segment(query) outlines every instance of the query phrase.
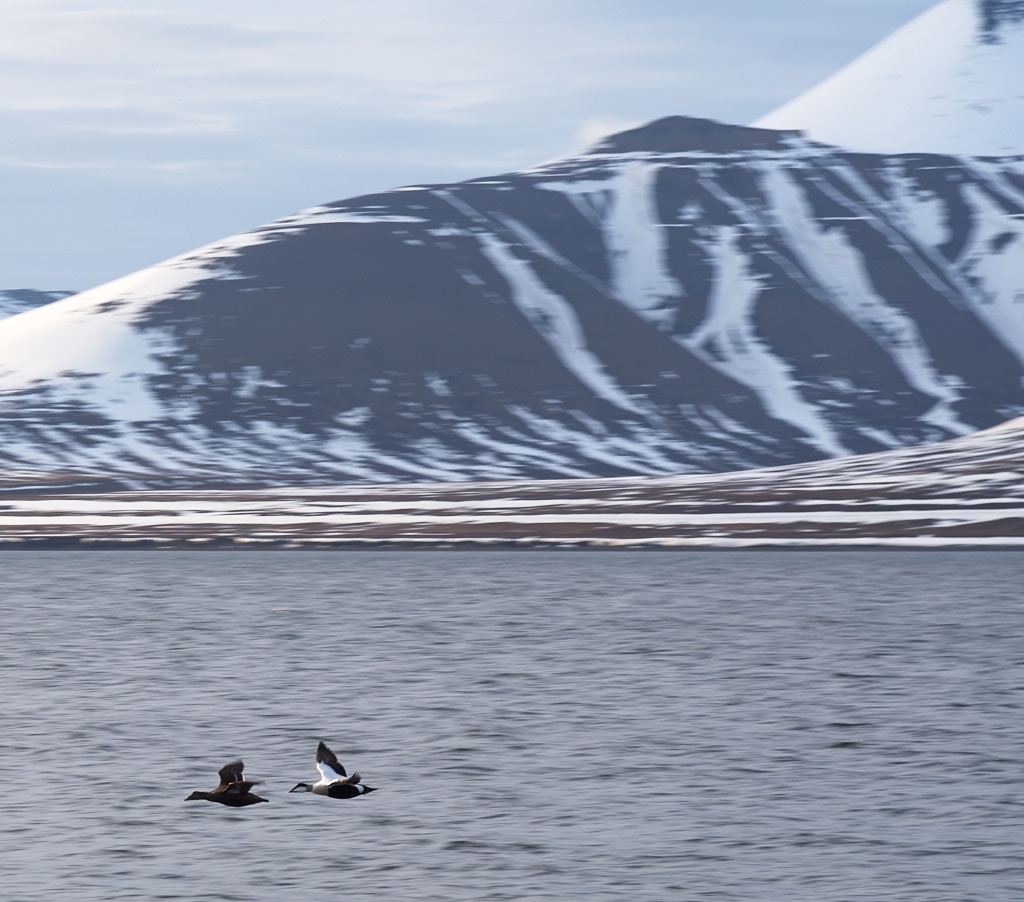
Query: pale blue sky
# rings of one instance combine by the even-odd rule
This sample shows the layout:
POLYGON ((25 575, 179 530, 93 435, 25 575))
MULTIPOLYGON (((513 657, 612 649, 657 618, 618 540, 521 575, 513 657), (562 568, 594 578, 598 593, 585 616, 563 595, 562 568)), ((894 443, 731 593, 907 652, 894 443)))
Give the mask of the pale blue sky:
POLYGON ((930 0, 373 0, 0 0, 0 288, 83 289, 311 205, 409 184, 457 180, 517 169, 581 147, 604 133, 671 114, 695 115, 744 125, 809 87, 933 4, 930 0))

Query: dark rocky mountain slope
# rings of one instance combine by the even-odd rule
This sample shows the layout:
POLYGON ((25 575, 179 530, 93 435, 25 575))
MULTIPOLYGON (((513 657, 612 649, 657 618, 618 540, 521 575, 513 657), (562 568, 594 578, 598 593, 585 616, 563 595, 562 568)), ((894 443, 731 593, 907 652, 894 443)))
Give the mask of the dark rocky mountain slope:
POLYGON ((1020 159, 856 154, 778 132, 675 117, 612 137, 590 151, 520 172, 454 184, 411 187, 318 207, 0 323, 0 467, 110 474, 191 485, 413 480, 520 479, 730 471, 916 445, 984 429, 1024 411, 1024 164, 1020 159))

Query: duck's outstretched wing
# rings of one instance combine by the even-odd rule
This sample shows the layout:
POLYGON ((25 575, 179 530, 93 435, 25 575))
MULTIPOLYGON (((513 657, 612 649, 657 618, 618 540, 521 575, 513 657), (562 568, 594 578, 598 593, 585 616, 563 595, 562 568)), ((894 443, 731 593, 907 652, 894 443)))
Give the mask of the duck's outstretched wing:
POLYGON ((220 787, 224 787, 233 783, 239 783, 243 781, 243 772, 244 766, 243 761, 239 760, 223 766, 218 772, 220 779, 220 787))
POLYGON ((316 766, 321 775, 324 780, 329 782, 346 776, 346 770, 340 763, 334 753, 327 747, 323 741, 319 741, 316 756, 316 766))

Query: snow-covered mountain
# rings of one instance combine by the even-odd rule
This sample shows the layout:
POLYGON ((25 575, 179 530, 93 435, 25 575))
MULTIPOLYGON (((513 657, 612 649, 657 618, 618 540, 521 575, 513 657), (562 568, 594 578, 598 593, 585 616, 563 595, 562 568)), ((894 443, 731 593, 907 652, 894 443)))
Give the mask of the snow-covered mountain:
POLYGON ((925 155, 879 156, 852 153, 782 133, 675 117, 611 137, 590 151, 525 171, 455 184, 414 187, 323 205, 0 323, 0 467, 143 475, 192 484, 539 478, 726 471, 866 452, 934 441, 988 427, 1024 411, 1024 162, 925 155))
POLYGON ((804 130, 810 138, 858 150, 882 153, 908 153, 927 152, 981 156, 1024 155, 1024 0, 944 0, 806 93, 755 122, 757 127, 804 130))

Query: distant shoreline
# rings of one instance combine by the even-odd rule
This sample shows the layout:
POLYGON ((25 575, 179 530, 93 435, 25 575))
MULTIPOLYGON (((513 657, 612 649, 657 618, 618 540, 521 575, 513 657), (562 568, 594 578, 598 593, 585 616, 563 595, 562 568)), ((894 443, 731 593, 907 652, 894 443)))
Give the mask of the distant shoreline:
POLYGON ((967 552, 976 551, 1024 552, 1024 538, 1010 537, 1003 541, 981 540, 977 542, 926 542, 911 539, 882 542, 872 540, 838 541, 769 541, 737 540, 732 543, 714 543, 699 541, 604 541, 583 539, 576 541, 450 539, 444 541, 418 540, 313 540, 308 542, 225 538, 178 540, 143 539, 95 539, 87 537, 0 539, 0 553, 7 551, 193 551, 197 552, 252 551, 350 552, 363 551, 428 553, 442 551, 474 552, 489 551, 512 552, 667 552, 682 553, 705 552, 813 552, 817 551, 870 552, 967 552))

